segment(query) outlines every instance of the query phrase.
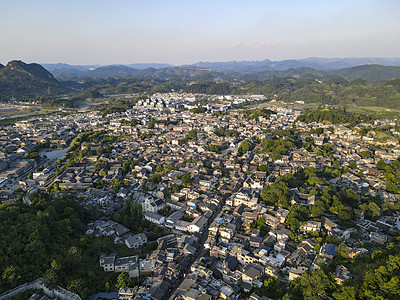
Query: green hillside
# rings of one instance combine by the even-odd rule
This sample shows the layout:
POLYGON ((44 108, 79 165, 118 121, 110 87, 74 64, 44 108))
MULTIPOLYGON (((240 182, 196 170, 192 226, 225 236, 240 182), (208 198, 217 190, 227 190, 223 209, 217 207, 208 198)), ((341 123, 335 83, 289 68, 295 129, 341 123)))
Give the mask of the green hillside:
POLYGON ((26 99, 38 96, 51 95, 51 96, 65 92, 68 90, 57 81, 51 73, 50 73, 40 65, 35 63, 27 64, 21 61, 11 61, 4 67, 0 69, 0 100, 6 100, 13 96, 16 99, 26 99))
POLYGON ((374 64, 370 65, 365 65, 348 68, 345 68, 329 72, 330 75, 338 76, 343 77, 350 80, 361 78, 366 80, 370 80, 381 79, 390 80, 396 78, 400 78, 400 66, 385 66, 374 64))
POLYGON ((349 81, 341 77, 336 77, 322 81, 317 81, 312 79, 280 78, 275 78, 259 81, 254 80, 238 85, 230 86, 230 93, 239 94, 263 94, 269 99, 274 99, 286 102, 304 101, 306 103, 312 103, 336 105, 374 106, 388 108, 400 108, 400 87, 399 80, 395 80, 376 83, 367 82, 364 80, 359 80, 349 81))
POLYGON ((325 109, 323 110, 307 110, 303 112, 297 119, 297 121, 305 122, 307 123, 316 122, 330 124, 339 124, 348 123, 352 125, 357 124, 361 122, 371 121, 371 117, 363 115, 344 111, 346 110, 336 109, 325 109))

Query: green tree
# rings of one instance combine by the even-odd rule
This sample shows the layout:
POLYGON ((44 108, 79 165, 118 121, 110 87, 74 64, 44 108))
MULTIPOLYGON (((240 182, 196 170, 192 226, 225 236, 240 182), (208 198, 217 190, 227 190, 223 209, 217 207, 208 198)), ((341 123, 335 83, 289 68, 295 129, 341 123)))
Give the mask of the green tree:
POLYGON ((192 181, 192 177, 191 177, 190 173, 187 173, 183 175, 181 179, 182 184, 187 187, 191 185, 192 181))
POLYGON ((97 171, 104 169, 108 167, 108 162, 104 160, 98 160, 95 165, 96 172, 97 171))
POLYGON ((385 170, 386 166, 386 164, 383 160, 379 160, 376 164, 376 167, 380 170, 385 170))
POLYGON ((396 160, 391 163, 391 164, 386 166, 385 171, 386 185, 387 191, 396 193, 400 193, 400 161, 396 160))
POLYGON ((340 243, 336 249, 336 251, 342 258, 347 259, 349 256, 349 248, 346 244, 342 243, 340 243))
POLYGON ((148 128, 150 129, 154 129, 155 128, 156 120, 155 120, 152 118, 151 118, 148 124, 148 128))
POLYGON ((124 272, 121 272, 118 276, 117 280, 117 284, 114 286, 118 289, 122 288, 133 287, 134 284, 131 278, 129 278, 128 273, 124 272))
POLYGON ((156 183, 156 184, 161 182, 161 176, 158 174, 152 174, 150 178, 150 181, 154 183, 156 183))
POLYGON ((368 151, 362 151, 358 153, 361 157, 365 159, 366 158, 372 158, 373 156, 372 152, 368 151))
POLYGON ((11 266, 6 267, 1 277, 3 281, 13 286, 14 285, 17 283, 20 277, 17 273, 15 268, 13 265, 11 266))
POLYGON ((61 267, 57 261, 53 259, 52 263, 51 261, 51 266, 46 272, 44 276, 44 280, 51 286, 55 286, 59 283, 59 279, 60 275, 61 267))
POLYGON ((284 295, 284 291, 282 288, 281 282, 276 278, 271 276, 267 276, 263 283, 263 286, 255 290, 255 293, 259 296, 263 296, 275 299, 279 299, 280 298, 284 295))
POLYGON ((185 136, 185 138, 189 139, 193 139, 197 138, 197 131, 193 129, 189 131, 185 136))
POLYGON ((357 165, 355 161, 351 161, 349 164, 349 167, 352 169, 356 169, 357 167, 357 165))
POLYGON ((339 291, 335 291, 332 295, 333 296, 335 300, 356 300, 356 292, 355 287, 351 286, 343 286, 341 287, 340 287, 339 291))
POLYGON ((261 198, 266 202, 270 204, 277 205, 285 207, 289 207, 288 197, 289 199, 289 189, 286 183, 282 181, 278 181, 280 182, 272 183, 274 184, 264 186, 264 187, 261 192, 261 198))
POLYGON ((318 270, 314 270, 311 274, 307 272, 303 274, 300 279, 300 283, 304 299, 314 300, 321 299, 321 297, 328 294, 330 290, 332 290, 335 286, 335 285, 331 276, 329 277, 323 270, 319 269, 318 270))
POLYGON ((347 207, 341 207, 339 210, 338 214, 338 218, 343 221, 347 221, 351 220, 352 217, 350 209, 347 207))
POLYGON ((158 172, 162 173, 164 170, 164 168, 162 164, 160 163, 158 163, 156 167, 155 171, 158 172))
POLYGON ((165 173, 167 173, 171 172, 171 171, 176 169, 175 165, 173 163, 169 163, 166 167, 165 169, 165 173))
POLYGON ((253 149, 253 145, 251 141, 247 139, 244 139, 246 140, 242 141, 238 148, 238 152, 243 152, 241 153, 247 152, 253 149))
POLYGON ((260 231, 260 235, 263 236, 268 233, 269 227, 266 223, 266 221, 265 217, 260 217, 260 219, 259 217, 255 223, 255 228, 260 231))
POLYGON ((312 216, 317 218, 321 216, 325 213, 325 207, 323 202, 319 200, 317 200, 313 206, 312 206, 310 211, 311 211, 312 216))
POLYGON ((269 168, 268 165, 264 164, 260 164, 257 168, 258 171, 265 172, 269 172, 269 168))

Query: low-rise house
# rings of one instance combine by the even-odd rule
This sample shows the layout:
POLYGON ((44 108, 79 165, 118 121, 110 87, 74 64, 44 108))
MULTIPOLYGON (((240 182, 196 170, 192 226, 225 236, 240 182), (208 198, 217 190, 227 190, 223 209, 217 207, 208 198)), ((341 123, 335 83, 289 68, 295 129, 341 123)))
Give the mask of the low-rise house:
POLYGON ((263 240, 261 237, 257 236, 251 236, 250 239, 250 246, 254 248, 256 248, 260 247, 261 244, 263 240))
POLYGON ((173 228, 179 219, 180 220, 184 215, 184 213, 180 211, 175 211, 177 212, 173 212, 170 216, 168 216, 165 221, 165 226, 169 228, 173 228))
POLYGON ((240 264, 245 265, 250 263, 254 263, 258 261, 259 260, 255 257, 248 251, 241 248, 240 248, 235 251, 236 255, 236 257, 240 263, 240 264))
POLYGON ((316 231, 316 232, 320 231, 321 227, 321 222, 313 221, 308 221, 301 224, 300 229, 301 230, 304 232, 311 232, 316 231))
POLYGON ((115 262, 114 263, 114 271, 117 272, 128 272, 129 270, 130 265, 135 264, 137 264, 139 256, 130 256, 128 257, 116 258, 115 262))
POLYGON ((297 266, 301 264, 304 260, 307 254, 307 252, 305 252, 303 248, 297 248, 296 250, 291 253, 287 260, 288 263, 293 266, 297 266))
POLYGON ((290 237, 291 230, 290 232, 290 230, 285 228, 282 228, 276 231, 276 238, 279 240, 285 240, 285 241, 289 239, 290 237))
POLYGON ((180 231, 188 231, 188 228, 191 223, 187 221, 182 220, 178 220, 175 224, 175 229, 176 229, 180 231))
POLYGON ((279 268, 275 266, 267 264, 265 266, 265 274, 269 275, 270 276, 275 277, 277 278, 278 276, 279 268))
POLYGON ((287 220, 286 219, 290 213, 290 211, 286 209, 280 208, 276 211, 275 210, 275 214, 279 219, 280 217, 280 223, 284 224, 283 223, 287 220))
POLYGON ((139 248, 148 242, 146 235, 143 233, 139 233, 141 234, 134 235, 129 237, 125 239, 125 243, 128 248, 133 249, 139 248))
POLYGON ((142 204, 142 210, 145 212, 155 212, 155 213, 164 208, 165 208, 166 204, 165 200, 160 198, 158 199, 156 199, 152 197, 146 197, 143 203, 142 204))
POLYGON ((323 244, 321 248, 319 253, 319 257, 324 258, 330 259, 330 260, 334 258, 337 254, 336 250, 337 246, 336 244, 325 244, 327 243, 323 244))
POLYGON ((126 300, 130 299, 134 299, 133 298, 135 294, 135 289, 133 288, 120 288, 118 292, 118 299, 122 299, 122 300, 126 299, 126 300))
POLYGON ((336 283, 340 285, 341 284, 345 281, 349 279, 351 276, 351 274, 346 267, 342 265, 338 265, 336 268, 334 275, 336 283))
POLYGON ((165 217, 157 213, 149 211, 150 212, 144 212, 143 215, 145 219, 153 223, 158 225, 162 225, 165 221, 165 217))
MULTIPOLYGON (((253 197, 251 196, 247 193, 238 192, 233 198, 232 205, 236 207, 242 204, 248 207, 253 208, 256 204, 257 206, 258 201, 256 197, 253 197)), ((227 203, 228 205, 228 202, 227 203)))
POLYGON ((279 217, 268 214, 265 214, 263 215, 266 221, 266 224, 269 225, 272 229, 276 229, 277 227, 280 223, 280 219, 279 217))
POLYGON ((104 271, 109 272, 113 272, 114 270, 115 262, 116 258, 116 254, 114 253, 107 255, 106 254, 102 254, 100 257, 100 266, 103 267, 104 271))
POLYGON ((334 228, 338 228, 340 226, 326 217, 324 216, 322 216, 321 219, 321 224, 323 228, 329 232, 331 232, 334 228))
POLYGON ((119 237, 123 237, 127 235, 130 232, 128 228, 120 224, 116 224, 113 228, 113 229, 115 232, 119 237))
POLYGON ((200 217, 196 217, 189 225, 187 229, 187 231, 191 232, 192 233, 199 232, 201 233, 204 227, 208 221, 204 216, 198 216, 200 217))
POLYGON ((352 259, 357 258, 355 257, 360 257, 365 256, 368 252, 368 250, 364 248, 350 248, 349 251, 349 258, 352 259))
POLYGON ((370 232, 370 240, 375 243, 382 244, 386 243, 387 239, 387 235, 382 233, 376 232, 370 232))
POLYGON ((245 266, 242 272, 242 281, 246 283, 253 284, 258 280, 264 275, 264 267, 256 263, 250 263, 245 266))
POLYGON ((304 272, 308 271, 308 267, 300 266, 296 266, 298 267, 291 267, 289 271, 289 280, 292 281, 296 279, 297 278, 301 277, 301 276, 304 272))
MULTIPOLYGON (((221 241, 225 243, 229 243, 229 242, 233 237, 235 233, 235 225, 233 224, 228 224, 224 227, 220 227, 219 230, 219 234, 221 238, 221 241)), ((212 232, 214 231, 209 231, 212 232)))

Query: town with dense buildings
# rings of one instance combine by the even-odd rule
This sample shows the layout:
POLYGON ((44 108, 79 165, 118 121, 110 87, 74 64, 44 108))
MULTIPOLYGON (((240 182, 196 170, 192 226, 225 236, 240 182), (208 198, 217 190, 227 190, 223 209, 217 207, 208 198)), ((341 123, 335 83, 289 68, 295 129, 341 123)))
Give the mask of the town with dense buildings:
MULTIPOLYGON (((245 96, 213 96, 207 104, 199 106, 196 101, 198 95, 178 93, 159 93, 137 102, 130 110, 104 115, 94 111, 29 119, 2 126, 0 133, 0 202, 4 204, 22 201, 31 204, 34 194, 40 192, 70 194, 85 208, 97 209, 97 216, 87 224, 86 235, 93 239, 108 237, 115 245, 126 246, 132 255, 122 256, 112 253, 98 253, 98 262, 104 273, 123 273, 139 284, 119 288, 119 299, 268 299, 263 292, 264 281, 271 279, 287 284, 306 273, 331 266, 341 256, 348 262, 360 258, 385 245, 400 228, 398 208, 400 197, 388 183, 385 169, 400 157, 398 124, 396 120, 379 120, 351 125, 299 121, 300 110, 271 105, 266 108, 235 108, 262 99, 262 95, 245 96), (138 210, 139 224, 151 224, 157 233, 139 226, 130 228, 122 215, 127 204, 138 210)), ((338 264, 332 273, 337 284, 341 285, 354 276, 344 264, 338 264)))

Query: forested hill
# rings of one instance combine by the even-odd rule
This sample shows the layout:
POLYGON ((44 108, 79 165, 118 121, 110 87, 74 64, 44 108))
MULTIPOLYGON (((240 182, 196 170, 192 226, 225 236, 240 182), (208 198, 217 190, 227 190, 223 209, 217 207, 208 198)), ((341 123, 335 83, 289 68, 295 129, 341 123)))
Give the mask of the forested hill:
POLYGON ((375 64, 373 65, 366 65, 358 66, 350 68, 345 68, 329 72, 328 74, 343 77, 347 79, 352 80, 359 78, 366 79, 364 80, 384 79, 391 80, 389 79, 400 78, 400 67, 396 66, 384 66, 375 64))
POLYGON ((365 80, 358 79, 353 81, 349 81, 341 77, 317 81, 311 78, 303 79, 289 78, 273 78, 260 81, 256 80, 248 81, 242 84, 229 87, 229 93, 240 94, 250 93, 251 94, 262 94, 269 98, 288 102, 303 101, 306 103, 312 103, 334 105, 342 105, 373 106, 398 109, 400 106, 400 80, 397 79, 393 80, 375 83, 366 82, 365 80))
POLYGON ((67 89, 54 78, 54 76, 40 65, 35 63, 27 64, 21 61, 10 61, 6 66, 0 69, 0 100, 10 99, 10 97, 26 99, 26 98, 45 95, 55 95, 67 91, 67 89))
MULTIPOLYGON (((82 74, 84 76, 99 78, 109 77, 120 78, 138 78, 167 79, 171 78, 175 79, 196 78, 205 74, 214 73, 211 69, 201 68, 195 68, 191 67, 183 68, 179 67, 165 68, 160 69, 150 68, 138 70, 125 66, 104 66, 91 71, 87 71, 82 74)), ((216 77, 216 74, 213 74, 213 77, 216 77)))
POLYGON ((118 77, 120 78, 133 77, 136 71, 135 69, 126 66, 120 65, 114 65, 112 66, 106 66, 97 68, 93 70, 89 70, 84 73, 88 76, 93 77, 107 78, 108 77, 118 77))
POLYGON ((54 82, 57 83, 57 81, 54 77, 53 75, 40 65, 35 63, 27 64, 21 61, 15 60, 9 62, 3 71, 3 74, 8 75, 10 75, 25 74, 32 77, 37 77, 50 82, 54 82))
POLYGON ((348 123, 353 125, 357 124, 361 122, 366 122, 371 121, 371 117, 366 116, 358 114, 347 112, 341 109, 326 109, 322 110, 314 110, 304 111, 296 120, 307 123, 316 122, 330 124, 341 124, 348 123))
MULTIPOLYGON (((66 80, 78 80, 91 78, 100 79, 108 78, 123 79, 130 79, 134 78, 147 79, 156 79, 165 80, 169 79, 180 80, 206 78, 211 80, 225 75, 223 73, 219 73, 207 68, 183 67, 177 67, 155 68, 151 67, 143 69, 135 69, 131 67, 123 65, 110 65, 108 66, 104 66, 90 70, 79 70, 75 68, 67 68, 55 69, 54 73, 59 79, 66 80)), ((242 77, 239 73, 236 77, 242 77)))

